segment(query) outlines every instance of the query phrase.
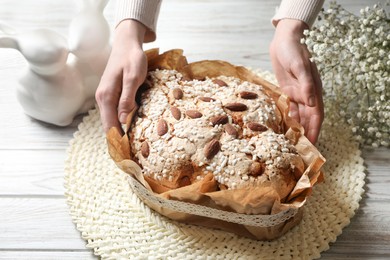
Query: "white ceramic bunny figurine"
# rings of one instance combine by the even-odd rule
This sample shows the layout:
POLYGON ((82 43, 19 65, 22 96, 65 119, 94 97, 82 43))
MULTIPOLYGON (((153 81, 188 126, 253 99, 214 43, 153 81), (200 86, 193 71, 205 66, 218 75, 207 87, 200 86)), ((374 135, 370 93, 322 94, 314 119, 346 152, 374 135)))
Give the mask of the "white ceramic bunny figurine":
POLYGON ((94 95, 106 65, 111 50, 110 41, 110 27, 103 14, 104 9, 109 1, 107 0, 83 0, 81 1, 77 1, 80 7, 80 11, 72 20, 69 27, 68 43, 70 52, 76 56, 75 65, 82 73, 85 80, 84 83, 86 90, 91 98, 90 102, 95 103, 94 95))
POLYGON ((17 97, 27 115, 42 121, 61 126, 69 125, 75 116, 88 110, 94 106, 95 102, 94 95, 109 56, 110 50, 109 38, 110 34, 109 26, 102 13, 109 0, 83 0, 80 12, 72 20, 69 29, 69 40, 54 31, 46 29, 39 29, 27 32, 19 32, 4 24, 0 23, 0 48, 12 48, 17 50, 24 56, 28 63, 28 69, 20 78, 17 90, 17 97))
POLYGON ((17 50, 24 56, 27 61, 29 66, 19 80, 19 84, 17 88, 17 98, 24 110, 26 114, 39 120, 53 124, 63 126, 70 124, 84 102, 82 80, 78 71, 67 64, 68 55, 67 42, 65 38, 56 32, 46 29, 40 29, 20 33, 4 24, 0 24, 0 47, 5 48, 12 48, 17 50))

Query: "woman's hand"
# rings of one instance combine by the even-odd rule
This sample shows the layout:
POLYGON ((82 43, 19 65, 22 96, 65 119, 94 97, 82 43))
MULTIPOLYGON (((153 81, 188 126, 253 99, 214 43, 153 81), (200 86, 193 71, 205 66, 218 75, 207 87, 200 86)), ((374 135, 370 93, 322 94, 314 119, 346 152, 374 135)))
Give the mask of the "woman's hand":
POLYGON ((310 61, 310 54, 306 46, 300 42, 303 37, 303 31, 309 27, 303 22, 298 20, 288 19, 283 19, 277 24, 274 37, 270 47, 270 52, 273 69, 279 84, 283 92, 290 97, 291 104, 290 109, 290 115, 299 122, 304 127, 306 136, 313 144, 317 141, 324 116, 324 112, 322 96, 322 83, 316 65, 310 61))
POLYGON ((108 62, 95 95, 100 112, 103 127, 106 132, 112 127, 116 127, 120 131, 122 131, 121 124, 126 123, 127 115, 136 107, 135 96, 139 87, 145 80, 147 72, 147 58, 143 51, 142 47, 146 30, 144 25, 134 20, 124 20, 116 27, 112 49, 108 62))

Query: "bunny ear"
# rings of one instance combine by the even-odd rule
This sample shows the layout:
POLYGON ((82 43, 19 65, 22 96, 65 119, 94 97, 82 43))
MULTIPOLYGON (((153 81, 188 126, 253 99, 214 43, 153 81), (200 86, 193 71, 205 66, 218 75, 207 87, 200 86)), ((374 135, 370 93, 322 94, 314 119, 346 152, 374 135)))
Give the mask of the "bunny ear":
POLYGON ((103 11, 107 4, 109 0, 77 0, 75 1, 78 6, 79 9, 81 10, 96 9, 100 11, 103 11))
POLYGON ((107 4, 108 4, 109 0, 97 0, 93 1, 97 3, 94 4, 96 4, 98 9, 101 11, 103 11, 107 4))
POLYGON ((91 8, 90 7, 90 1, 88 0, 74 0, 75 3, 79 11, 82 10, 91 8))

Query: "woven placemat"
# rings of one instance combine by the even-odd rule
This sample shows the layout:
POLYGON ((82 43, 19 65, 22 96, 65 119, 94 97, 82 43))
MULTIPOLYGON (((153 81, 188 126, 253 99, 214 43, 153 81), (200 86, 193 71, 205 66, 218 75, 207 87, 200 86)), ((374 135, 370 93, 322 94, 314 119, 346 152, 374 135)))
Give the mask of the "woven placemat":
POLYGON ((325 182, 316 186, 312 195, 307 201, 302 222, 282 237, 273 241, 257 241, 237 236, 227 232, 174 222, 156 213, 143 204, 130 188, 126 174, 119 170, 109 156, 98 110, 91 110, 84 119, 70 144, 65 165, 65 184, 67 200, 72 218, 86 243, 87 248, 93 249, 95 254, 105 259, 143 259, 147 258, 160 259, 306 259, 319 258, 321 252, 327 250, 330 242, 334 242, 358 209, 363 190, 365 176, 363 162, 359 148, 351 139, 350 132, 340 124, 336 126, 327 121, 324 122, 318 145, 318 148, 327 160, 324 168, 325 182))

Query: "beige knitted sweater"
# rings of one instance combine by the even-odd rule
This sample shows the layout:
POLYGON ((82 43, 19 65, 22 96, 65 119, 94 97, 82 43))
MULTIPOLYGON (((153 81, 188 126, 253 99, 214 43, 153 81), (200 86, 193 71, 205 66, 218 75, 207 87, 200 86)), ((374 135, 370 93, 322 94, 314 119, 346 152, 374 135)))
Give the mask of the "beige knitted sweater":
MULTIPOLYGON (((148 29, 146 37, 147 41, 154 41, 156 37, 156 29, 158 16, 162 0, 117 0, 116 15, 116 26, 122 21, 128 19, 134 19, 144 24, 148 29)), ((272 19, 272 23, 276 26, 279 20, 287 18, 301 20, 305 22, 310 26, 313 24, 325 0, 282 0, 280 5, 276 13, 272 19)))

